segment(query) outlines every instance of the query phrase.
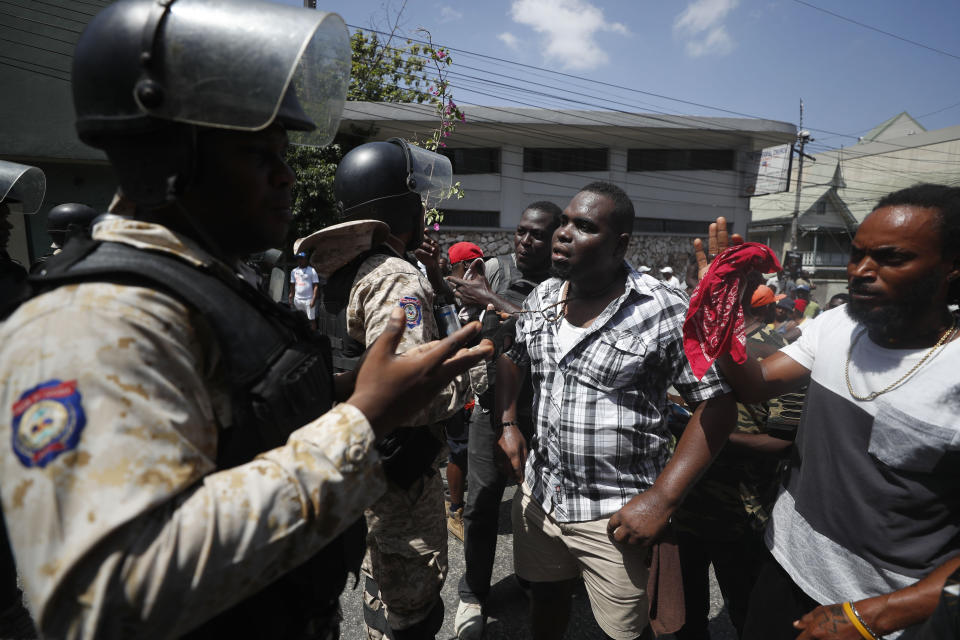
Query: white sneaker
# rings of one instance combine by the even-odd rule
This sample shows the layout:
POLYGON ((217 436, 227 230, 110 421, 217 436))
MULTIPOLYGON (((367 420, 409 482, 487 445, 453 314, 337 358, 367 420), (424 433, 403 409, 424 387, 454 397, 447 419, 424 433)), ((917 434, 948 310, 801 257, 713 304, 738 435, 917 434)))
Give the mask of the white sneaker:
POLYGON ((458 640, 480 640, 483 634, 484 622, 481 605, 465 602, 461 600, 457 610, 454 625, 454 629, 458 640))

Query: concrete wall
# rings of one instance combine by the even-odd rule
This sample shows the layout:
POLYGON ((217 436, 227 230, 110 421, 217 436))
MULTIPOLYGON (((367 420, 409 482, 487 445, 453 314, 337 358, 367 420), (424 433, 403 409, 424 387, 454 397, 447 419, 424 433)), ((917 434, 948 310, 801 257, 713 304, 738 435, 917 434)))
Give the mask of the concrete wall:
MULTIPOLYGON (((665 266, 671 266, 678 277, 682 282, 689 254, 692 253, 692 238, 683 236, 633 234, 626 258, 635 267, 646 264, 656 271, 665 266)), ((453 243, 465 241, 474 243, 479 246, 487 257, 507 255, 514 251, 513 232, 500 230, 441 230, 437 235, 442 249, 445 254, 453 243)))

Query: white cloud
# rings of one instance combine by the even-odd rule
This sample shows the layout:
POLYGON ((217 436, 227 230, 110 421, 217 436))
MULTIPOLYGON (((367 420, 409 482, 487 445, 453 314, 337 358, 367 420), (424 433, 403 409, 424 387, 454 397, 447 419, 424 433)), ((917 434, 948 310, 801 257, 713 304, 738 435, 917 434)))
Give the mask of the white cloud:
POLYGON ((444 23, 460 20, 463 16, 462 12, 457 10, 450 6, 443 6, 440 10, 440 15, 439 22, 444 23))
POLYGON ((517 52, 520 48, 520 44, 519 40, 516 36, 509 32, 505 32, 498 35, 498 39, 502 42, 509 48, 517 52))
POLYGON ((608 61, 608 56, 595 39, 600 32, 611 32, 625 35, 629 33, 624 24, 606 21, 603 11, 586 0, 513 0, 509 14, 515 22, 528 26, 542 36, 544 58, 560 63, 563 68, 582 70, 593 69, 608 61))
POLYGON ((693 0, 674 22, 674 32, 686 40, 686 51, 692 58, 709 54, 714 55, 723 55, 729 53, 735 45, 723 23, 728 14, 739 5, 739 0, 693 0))

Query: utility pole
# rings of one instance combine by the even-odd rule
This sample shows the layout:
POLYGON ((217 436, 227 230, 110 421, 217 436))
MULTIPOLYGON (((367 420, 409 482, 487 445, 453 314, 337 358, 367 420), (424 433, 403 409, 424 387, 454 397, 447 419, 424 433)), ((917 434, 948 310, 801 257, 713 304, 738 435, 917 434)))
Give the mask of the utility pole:
POLYGON ((797 136, 798 149, 795 145, 793 151, 799 154, 799 164, 797 176, 795 204, 794 210, 792 215, 791 230, 791 250, 797 251, 798 243, 798 221, 802 187, 802 183, 804 160, 807 156, 804 150, 806 144, 813 141, 809 131, 803 129, 803 102, 801 98, 800 105, 800 121, 799 126, 800 130, 797 136))

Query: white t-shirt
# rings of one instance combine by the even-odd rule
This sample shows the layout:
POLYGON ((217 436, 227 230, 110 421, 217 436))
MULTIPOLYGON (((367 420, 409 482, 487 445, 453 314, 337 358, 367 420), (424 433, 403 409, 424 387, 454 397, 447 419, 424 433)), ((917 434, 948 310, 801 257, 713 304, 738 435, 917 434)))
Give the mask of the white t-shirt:
POLYGON ((317 273, 313 267, 309 265, 305 267, 296 267, 291 272, 290 279, 290 283, 295 284, 295 299, 309 301, 313 295, 313 286, 319 283, 319 278, 317 273))
POLYGON ((891 349, 875 344, 846 312, 846 304, 805 322, 801 338, 781 351, 812 372, 792 462, 766 532, 767 543, 779 563, 807 594, 822 604, 862 599, 897 590, 916 582, 956 553, 955 541, 960 535, 960 522, 954 512, 960 500, 960 402, 960 338, 939 348, 904 383, 868 402, 850 396, 844 374, 849 360, 849 383, 859 397, 885 388, 912 369, 931 349, 891 349))
POLYGON ((578 327, 570 323, 563 317, 557 332, 557 341, 560 348, 560 360, 573 349, 590 327, 578 327))

